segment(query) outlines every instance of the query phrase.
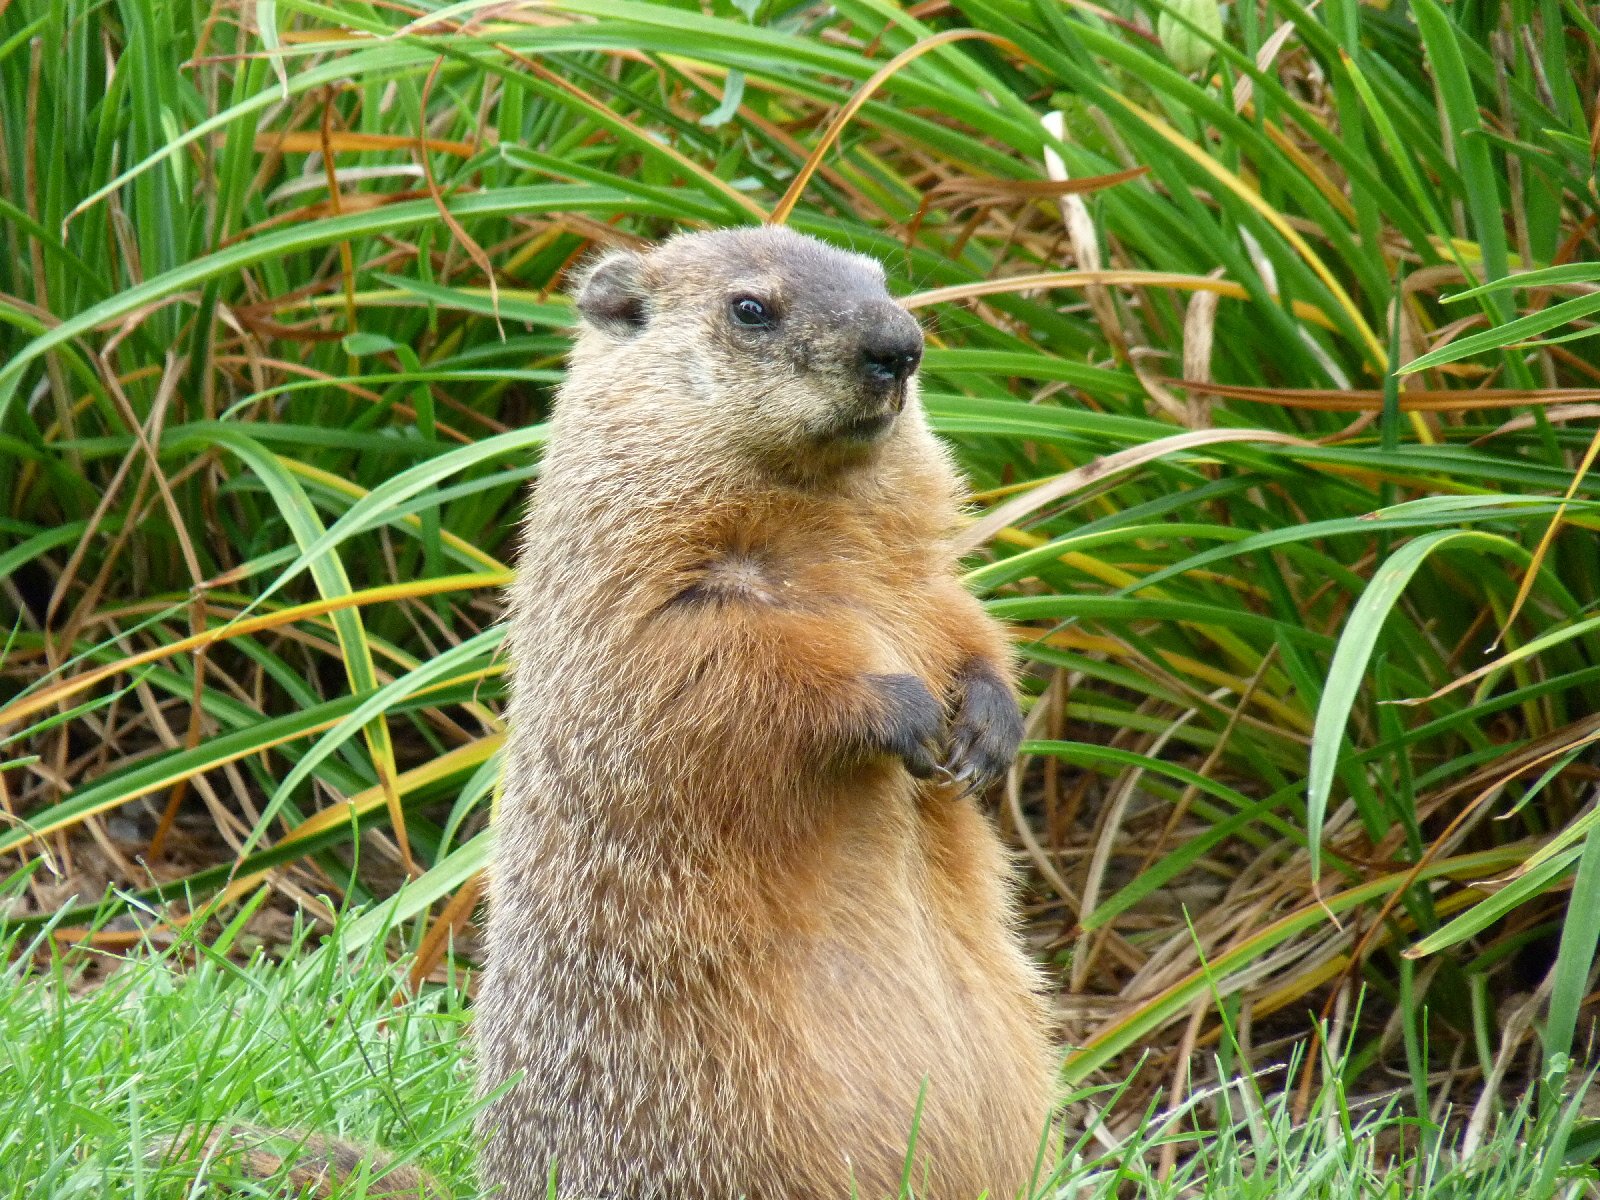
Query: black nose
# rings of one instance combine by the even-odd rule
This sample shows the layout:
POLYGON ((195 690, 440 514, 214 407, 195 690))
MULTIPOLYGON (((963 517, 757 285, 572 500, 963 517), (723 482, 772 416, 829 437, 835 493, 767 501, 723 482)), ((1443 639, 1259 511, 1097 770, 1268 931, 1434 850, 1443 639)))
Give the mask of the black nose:
POLYGON ((860 367, 864 381, 872 388, 886 390, 904 382, 917 370, 923 351, 923 338, 920 328, 909 314, 895 307, 865 333, 860 343, 860 367))

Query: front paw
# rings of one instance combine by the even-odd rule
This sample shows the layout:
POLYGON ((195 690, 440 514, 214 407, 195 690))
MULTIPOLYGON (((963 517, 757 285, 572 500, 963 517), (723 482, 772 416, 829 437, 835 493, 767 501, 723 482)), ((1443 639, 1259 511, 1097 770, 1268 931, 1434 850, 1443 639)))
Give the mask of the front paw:
POLYGON ((868 682, 876 694, 876 710, 869 722, 866 740, 868 750, 900 758, 913 776, 924 779, 934 776, 938 770, 938 753, 944 741, 947 718, 943 707, 919 677, 908 673, 867 676, 868 682))
POLYGON ((975 658, 958 676, 956 706, 951 725, 948 750, 941 767, 963 794, 982 792, 1003 777, 1012 764, 1023 734, 1023 720, 1011 686, 990 663, 975 658))

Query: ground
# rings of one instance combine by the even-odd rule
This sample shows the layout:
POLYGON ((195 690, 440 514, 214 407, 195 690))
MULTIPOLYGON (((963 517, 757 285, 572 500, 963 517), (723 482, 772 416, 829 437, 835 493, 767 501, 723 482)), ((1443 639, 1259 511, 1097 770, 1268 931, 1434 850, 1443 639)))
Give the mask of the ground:
MULTIPOLYGON (((185 936, 115 952, 58 945, 47 932, 13 930, 4 942, 9 967, 0 982, 0 1174, 20 1196, 171 1199, 214 1193, 194 1185, 235 1183, 250 1195, 291 1195, 285 1186, 240 1183, 235 1164, 171 1149, 167 1139, 235 1121, 346 1137, 423 1164, 460 1200, 478 1198, 472 1177, 474 1101, 464 977, 448 969, 417 998, 397 991, 406 974, 382 912, 343 915, 331 937, 298 930, 279 954, 234 955, 252 913, 248 906, 232 916, 209 945, 185 936), (99 986, 84 986, 86 969, 109 953, 116 970, 97 969, 99 986)), ((1225 1089, 1205 1088, 1115 1134, 1098 1124, 1095 1114, 1114 1107, 1114 1090, 1088 1089, 1069 1096, 1063 1110, 1067 1153, 1043 1195, 1080 1200, 1303 1198, 1307 1200, 1513 1200, 1600 1195, 1586 1161, 1596 1134, 1575 1097, 1551 1105, 1542 1119, 1519 1107, 1473 1132, 1462 1118, 1445 1120, 1448 1136, 1400 1115, 1398 1093, 1374 1103, 1350 1104, 1334 1084, 1309 1097, 1305 1117, 1295 1120, 1287 1064, 1257 1080, 1233 1078, 1225 1089)), ((380 1189, 369 1167, 339 1192, 340 1200, 355 1200, 380 1189)))

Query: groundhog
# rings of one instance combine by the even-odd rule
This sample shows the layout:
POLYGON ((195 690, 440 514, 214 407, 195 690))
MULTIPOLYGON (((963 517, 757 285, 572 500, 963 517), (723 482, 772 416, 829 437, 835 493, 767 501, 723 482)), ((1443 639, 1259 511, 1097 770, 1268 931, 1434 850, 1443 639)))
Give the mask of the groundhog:
POLYGON ((905 1177, 918 1197, 957 1200, 1024 1195, 1046 1162, 1056 1063, 1038 978, 1016 935, 1007 855, 973 797, 1008 768, 1021 733, 1005 633, 959 585, 950 537, 958 519, 958 476, 922 414, 915 380, 924 342, 917 322, 889 297, 880 265, 780 227, 681 235, 646 253, 609 252, 587 271, 576 294, 582 320, 529 515, 509 606, 510 728, 491 882, 486 975, 475 1013, 484 1091, 482 1183, 498 1200, 842 1200, 896 1195, 905 1177))

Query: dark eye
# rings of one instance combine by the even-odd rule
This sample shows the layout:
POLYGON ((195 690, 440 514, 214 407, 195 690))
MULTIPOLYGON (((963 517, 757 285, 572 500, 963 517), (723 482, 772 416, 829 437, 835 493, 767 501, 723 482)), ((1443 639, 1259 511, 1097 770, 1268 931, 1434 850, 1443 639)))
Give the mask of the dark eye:
POLYGON ((751 328, 770 328, 777 319, 767 304, 751 296, 736 297, 731 303, 730 310, 733 321, 739 325, 751 328))

